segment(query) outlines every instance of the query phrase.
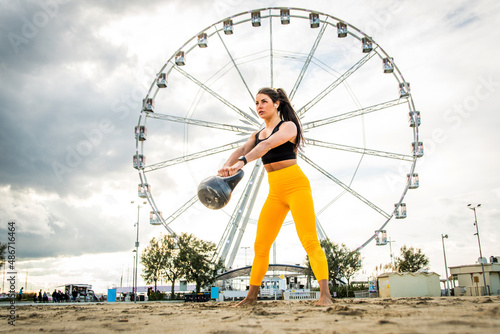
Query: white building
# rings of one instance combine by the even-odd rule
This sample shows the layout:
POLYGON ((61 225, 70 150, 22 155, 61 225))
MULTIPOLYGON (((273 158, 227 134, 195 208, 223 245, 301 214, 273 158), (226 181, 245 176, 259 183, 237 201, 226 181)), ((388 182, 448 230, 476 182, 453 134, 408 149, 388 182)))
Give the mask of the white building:
POLYGON ((485 273, 484 278, 481 264, 479 263, 471 265, 466 265, 450 267, 450 274, 453 278, 454 292, 455 296, 465 295, 468 296, 478 296, 487 294, 496 295, 500 295, 500 265, 497 261, 492 263, 483 263, 485 273), (485 294, 484 283, 485 279, 486 281, 487 290, 485 294))
POLYGON ((441 294, 439 275, 433 272, 429 273, 425 272, 409 273, 401 273, 394 272, 390 273, 385 273, 378 276, 379 296, 383 298, 394 297, 415 297, 434 296, 439 297, 441 294))

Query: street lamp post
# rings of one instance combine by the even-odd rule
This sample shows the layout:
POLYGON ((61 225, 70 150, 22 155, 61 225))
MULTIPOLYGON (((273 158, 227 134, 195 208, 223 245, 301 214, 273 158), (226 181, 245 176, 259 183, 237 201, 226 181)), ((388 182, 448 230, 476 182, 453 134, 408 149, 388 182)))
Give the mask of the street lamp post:
MULTIPOLYGON (((137 223, 135 224, 136 228, 136 234, 135 251, 136 255, 135 256, 135 265, 133 290, 134 298, 134 303, 138 302, 137 301, 137 288, 138 282, 137 278, 138 270, 138 262, 139 254, 138 250, 139 246, 139 214, 141 206, 140 203, 137 206, 138 210, 137 219, 137 223)), ((134 204, 134 201, 131 201, 131 204, 134 204)), ((145 200, 142 204, 146 204, 145 200)))
POLYGON ((448 236, 446 233, 445 235, 441 234, 442 240, 443 250, 445 267, 446 283, 447 295, 450 296, 449 278, 448 274, 447 265, 446 255, 444 241, 445 238, 448 238, 448 236))
MULTIPOLYGON (((136 261, 135 262, 136 256, 136 251, 135 249, 132 251, 134 255, 133 256, 133 269, 132 278, 133 280, 132 295, 135 296, 135 288, 136 287, 135 282, 135 275, 136 269, 135 265, 136 261)), ((132 298, 129 300, 132 301, 132 298)), ((135 299, 135 297, 134 296, 134 301, 135 299)))
POLYGON ((480 238, 478 228, 477 217, 476 212, 476 208, 480 208, 481 204, 476 204, 478 205, 474 206, 471 204, 467 204, 468 208, 474 211, 475 222, 474 224, 476 228, 476 232, 475 235, 477 235, 478 242, 480 254, 480 260, 484 284, 485 294, 489 294, 487 288, 483 260, 482 251, 480 242, 480 238))

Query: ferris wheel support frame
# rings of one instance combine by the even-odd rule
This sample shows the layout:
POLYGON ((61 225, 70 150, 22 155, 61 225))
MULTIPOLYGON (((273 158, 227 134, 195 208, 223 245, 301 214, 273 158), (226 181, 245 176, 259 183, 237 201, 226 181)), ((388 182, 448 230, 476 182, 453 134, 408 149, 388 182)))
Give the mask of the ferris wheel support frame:
POLYGON ((238 232, 236 238, 232 239, 234 240, 232 250, 228 260, 227 261, 227 267, 229 268, 233 267, 233 264, 235 260, 236 255, 240 247, 242 239, 244 234, 254 206, 256 200, 259 193, 260 186, 262 182, 265 172, 262 163, 259 161, 260 166, 258 167, 257 172, 259 174, 255 185, 251 191, 250 200, 246 208, 245 209, 246 213, 244 217, 240 227, 238 228, 238 232))
POLYGON ((248 182, 239 200, 227 225, 226 230, 223 235, 219 243, 218 252, 220 259, 225 262, 231 248, 234 244, 234 238, 239 226, 243 216, 244 212, 247 208, 250 198, 252 191, 256 186, 256 180, 258 176, 261 171, 262 162, 258 160, 253 169, 248 182))

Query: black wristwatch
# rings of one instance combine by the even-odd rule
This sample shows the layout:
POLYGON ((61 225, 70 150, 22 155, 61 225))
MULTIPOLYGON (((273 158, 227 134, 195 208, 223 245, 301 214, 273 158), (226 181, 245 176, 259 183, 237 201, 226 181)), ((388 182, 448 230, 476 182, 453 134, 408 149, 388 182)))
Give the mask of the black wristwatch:
POLYGON ((245 156, 241 156, 237 159, 240 161, 243 161, 245 166, 247 163, 247 158, 246 160, 245 156))

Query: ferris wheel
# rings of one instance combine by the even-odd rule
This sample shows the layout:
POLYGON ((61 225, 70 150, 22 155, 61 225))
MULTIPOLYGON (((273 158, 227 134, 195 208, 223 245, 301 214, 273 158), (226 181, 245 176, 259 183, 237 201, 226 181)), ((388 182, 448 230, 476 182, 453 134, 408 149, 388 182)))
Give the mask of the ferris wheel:
MULTIPOLYGON (((420 112, 415 109, 410 87, 395 62, 375 40, 350 23, 325 13, 301 8, 269 7, 239 13, 210 25, 185 42, 159 69, 144 99, 135 132, 136 144, 133 165, 139 172, 139 196, 147 199, 151 207, 150 224, 162 226, 172 235, 188 230, 219 235, 218 254, 228 269, 232 266, 248 225, 254 224, 267 193, 263 166, 260 160, 247 164, 245 177, 233 193, 231 203, 224 210, 210 211, 197 202, 196 188, 201 180, 216 173, 231 151, 243 144, 252 133, 262 128, 263 123, 255 112, 255 93, 262 87, 284 88, 301 120, 306 146, 299 154, 298 162, 310 180, 316 209, 318 234, 320 239, 350 240, 359 250, 374 240, 383 245, 387 226, 390 220, 406 218, 407 210, 404 200, 408 190, 418 188, 420 179, 415 171, 416 160, 423 155, 423 144, 419 141, 420 112), (199 228, 211 220, 208 230, 199 228)), ((293 220, 287 219, 283 226, 293 225, 293 220)))

